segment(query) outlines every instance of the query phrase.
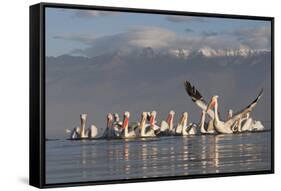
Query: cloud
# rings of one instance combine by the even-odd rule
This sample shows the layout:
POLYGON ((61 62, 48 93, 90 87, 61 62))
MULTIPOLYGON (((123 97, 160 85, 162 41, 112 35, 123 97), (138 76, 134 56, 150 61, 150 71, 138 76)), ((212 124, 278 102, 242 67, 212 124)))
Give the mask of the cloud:
MULTIPOLYGON (((177 38, 176 33, 166 29, 156 27, 138 26, 140 27, 135 27, 125 32, 107 36, 104 36, 93 40, 93 42, 91 38, 86 44, 92 44, 90 48, 74 50, 72 53, 76 53, 85 55, 91 57, 102 54, 108 52, 113 52, 117 50, 126 50, 134 48, 151 47, 156 49, 160 49, 169 47, 177 38)), ((74 39, 79 39, 78 37, 74 39)), ((84 40, 85 38, 81 38, 84 40)))
POLYGON ((99 37, 96 37, 92 35, 80 34, 82 35, 75 34, 57 35, 53 38, 68 40, 78 41, 87 45, 89 45, 88 48, 82 49, 77 49, 71 52, 72 53, 84 55, 88 57, 92 57, 106 53, 122 50, 128 51, 138 48, 150 47, 154 49, 161 50, 179 49, 192 50, 207 48, 218 50, 228 49, 239 49, 242 47, 246 47, 253 50, 262 49, 270 50, 270 31, 265 28, 244 28, 236 31, 221 33, 205 31, 201 33, 197 33, 179 34, 174 31, 165 28, 150 26, 139 26, 131 28, 127 31, 116 34, 99 37))
POLYGON ((177 23, 186 22, 203 22, 205 21, 204 18, 200 17, 190 16, 181 16, 169 15, 171 16, 167 16, 164 18, 168 21, 177 23))
POLYGON ((106 11, 90 10, 77 10, 76 12, 75 10, 74 17, 81 18, 90 18, 94 17, 107 16, 111 16, 119 13, 111 11, 106 11))
POLYGON ((86 44, 92 44, 92 42, 97 38, 94 35, 90 34, 58 34, 53 36, 54 39, 67 40, 76 41, 86 44))
POLYGON ((213 32, 203 31, 201 34, 204 36, 216 36, 219 34, 217 32, 213 32))
POLYGON ((142 26, 144 27, 137 27, 133 29, 128 32, 128 43, 131 45, 139 47, 146 47, 161 48, 169 46, 170 42, 171 41, 172 41, 176 38, 176 34, 173 32, 169 30, 163 28, 155 27, 148 27, 142 26))
POLYGON ((186 27, 185 32, 190 33, 188 32, 193 32, 193 30, 189 28, 187 28, 186 27))
POLYGON ((255 28, 251 27, 253 28, 242 28, 233 32, 233 35, 235 35, 239 41, 245 45, 249 46, 250 47, 256 47, 260 49, 270 49, 271 45, 271 28, 269 27, 263 27, 255 28))

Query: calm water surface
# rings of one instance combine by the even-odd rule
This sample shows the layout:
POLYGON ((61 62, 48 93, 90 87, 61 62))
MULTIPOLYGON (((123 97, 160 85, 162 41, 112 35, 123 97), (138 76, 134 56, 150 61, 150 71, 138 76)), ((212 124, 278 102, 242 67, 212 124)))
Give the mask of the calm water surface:
POLYGON ((183 137, 177 136, 154 138, 127 140, 86 140, 76 141, 64 140, 46 141, 46 183, 50 184, 53 183, 74 182, 104 180, 128 179, 133 178, 160 177, 182 175, 187 175, 228 172, 237 172, 261 170, 269 170, 271 165, 270 161, 271 152, 270 131, 265 132, 236 134, 230 135, 203 135, 183 137))

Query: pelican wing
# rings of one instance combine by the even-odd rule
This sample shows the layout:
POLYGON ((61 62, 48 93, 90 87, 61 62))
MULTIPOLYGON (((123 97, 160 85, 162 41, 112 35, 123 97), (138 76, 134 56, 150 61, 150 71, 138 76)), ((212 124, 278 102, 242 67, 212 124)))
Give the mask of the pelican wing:
POLYGON ((96 126, 95 125, 91 125, 90 129, 89 130, 90 134, 89 132, 90 136, 90 138, 95 138, 98 134, 98 130, 96 126))
POLYGON ((145 134, 147 134, 151 131, 153 130, 151 125, 149 124, 148 124, 144 127, 145 129, 145 134))
POLYGON ((167 122, 166 121, 162 121, 160 126, 160 130, 161 132, 165 131, 169 129, 169 126, 167 122))
POLYGON ((65 129, 65 131, 67 134, 73 132, 71 130, 67 129, 65 129))
POLYGON ((262 96, 263 92, 263 89, 262 89, 255 100, 250 103, 249 105, 239 112, 233 115, 233 117, 232 117, 227 121, 225 122, 228 123, 232 124, 239 119, 244 117, 247 113, 251 112, 253 109, 257 104, 257 103, 262 96))
MULTIPOLYGON (((190 82, 186 81, 184 82, 185 88, 185 89, 187 93, 191 98, 193 102, 195 102, 196 105, 203 110, 206 111, 207 107, 207 104, 200 92, 193 86, 192 86, 190 82)), ((212 110, 208 110, 207 112, 209 116, 213 119, 214 119, 214 111, 212 110)))
POLYGON ((133 122, 128 126, 129 130, 129 131, 133 131, 139 127, 139 124, 137 122, 133 122))

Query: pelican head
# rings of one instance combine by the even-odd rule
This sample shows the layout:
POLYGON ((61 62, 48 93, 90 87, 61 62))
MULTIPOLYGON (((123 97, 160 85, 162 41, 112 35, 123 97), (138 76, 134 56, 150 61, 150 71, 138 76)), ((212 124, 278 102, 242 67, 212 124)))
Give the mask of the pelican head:
POLYGON ((188 118, 188 112, 184 112, 183 115, 184 118, 188 118))
POLYGON ((78 126, 74 128, 74 130, 76 133, 80 133, 80 127, 78 126))
POLYGON ((175 112, 172 110, 170 110, 169 114, 174 115, 175 115, 175 112))
POLYGON ((211 98, 217 100, 219 97, 220 96, 216 95, 211 98))
POLYGON ((118 113, 115 113, 114 115, 114 119, 115 121, 119 121, 120 119, 118 113))
POLYGON ((152 114, 150 115, 155 117, 157 114, 158 113, 154 110, 150 113, 152 114))
POLYGON ((142 112, 142 118, 146 118, 147 116, 147 112, 142 112))
POLYGON ((80 115, 81 120, 86 120, 87 116, 87 114, 85 113, 80 115))
POLYGON ((124 111, 124 116, 128 118, 130 117, 130 112, 126 111, 125 113, 124 111))
POLYGON ((216 95, 212 97, 210 102, 206 110, 207 111, 208 111, 213 108, 214 108, 216 104, 219 97, 220 96, 216 95))
POLYGON ((110 113, 107 114, 107 119, 111 121, 113 120, 113 115, 110 113))
POLYGON ((110 113, 108 113, 107 116, 107 128, 108 128, 112 127, 113 117, 114 116, 110 113))
POLYGON ((230 119, 233 115, 233 110, 231 109, 228 110, 228 114, 227 118, 230 119))

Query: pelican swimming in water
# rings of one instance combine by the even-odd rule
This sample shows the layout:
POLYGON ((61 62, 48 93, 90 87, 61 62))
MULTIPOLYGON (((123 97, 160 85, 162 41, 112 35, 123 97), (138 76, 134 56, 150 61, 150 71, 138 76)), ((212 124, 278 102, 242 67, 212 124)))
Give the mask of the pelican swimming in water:
POLYGON ((147 116, 148 115, 147 112, 142 112, 141 118, 139 126, 140 130, 140 137, 154 137, 156 136, 155 131, 153 128, 154 122, 153 118, 152 121, 150 118, 150 123, 148 124, 146 124, 147 116))
POLYGON ((207 123, 205 122, 206 118, 206 111, 202 110, 201 113, 201 117, 199 125, 201 134, 214 134, 217 132, 214 130, 213 123, 212 125, 213 121, 214 120, 211 120, 207 123))
POLYGON ((87 114, 82 114, 81 113, 80 118, 81 125, 76 127, 71 131, 68 129, 65 130, 67 131, 65 132, 70 133, 70 139, 81 139, 92 138, 96 138, 98 134, 98 130, 96 126, 95 125, 91 125, 87 130, 86 127, 87 114))
POLYGON ((113 126, 113 116, 110 112, 109 114, 108 112, 106 120, 107 122, 106 128, 104 132, 102 137, 105 138, 112 138, 113 136, 114 131, 113 126))
POLYGON ((122 131, 123 131, 122 124, 123 124, 121 120, 120 122, 120 119, 118 113, 115 113, 114 115, 113 130, 113 137, 121 137, 122 131))
POLYGON ((152 111, 149 115, 149 123, 151 127, 157 135, 158 133, 159 135, 161 127, 156 124, 156 119, 157 113, 156 111, 152 111))
POLYGON ((256 131, 260 131, 264 130, 264 127, 260 121, 254 120, 250 117, 250 113, 246 113, 245 117, 243 118, 238 119, 238 121, 235 127, 234 128, 236 127, 235 132, 242 132, 249 131, 247 132, 256 131))
POLYGON ((168 115, 166 121, 162 121, 160 127, 160 134, 158 135, 169 135, 174 134, 174 128, 173 123, 175 112, 172 110, 171 110, 168 115))
POLYGON ((197 126, 192 123, 188 124, 188 114, 187 112, 183 112, 182 116, 176 128, 175 129, 175 135, 183 135, 181 136, 193 135, 197 133, 197 126))
POLYGON ((213 107, 214 109, 214 122, 213 124, 215 129, 220 133, 225 133, 229 134, 233 133, 232 127, 248 113, 251 112, 256 105, 260 98, 261 98, 263 90, 258 95, 256 99, 244 109, 238 113, 234 115, 229 119, 228 119, 225 121, 221 121, 218 114, 218 96, 217 95, 213 96, 208 106, 207 107, 206 112, 210 111, 213 107))
POLYGON ((188 117, 188 113, 186 112, 185 111, 182 115, 182 118, 181 116, 180 120, 175 129, 175 135, 181 135, 183 134, 183 130, 187 128, 188 117))
POLYGON ((121 136, 123 138, 135 138, 137 136, 137 132, 136 131, 138 126, 134 125, 133 126, 129 126, 129 122, 130 114, 127 110, 125 113, 124 111, 124 116, 123 125, 122 123, 123 130, 121 136))
POLYGON ((81 126, 80 129, 80 134, 79 138, 88 138, 88 136, 86 130, 86 126, 87 114, 81 114, 80 117, 81 126))
POLYGON ((89 128, 87 132, 88 138, 97 138, 98 134, 98 130, 96 126, 92 124, 89 128))
POLYGON ((78 126, 76 127, 72 130, 66 129, 66 133, 69 133, 70 135, 70 139, 78 139, 80 136, 80 127, 78 126))

